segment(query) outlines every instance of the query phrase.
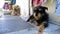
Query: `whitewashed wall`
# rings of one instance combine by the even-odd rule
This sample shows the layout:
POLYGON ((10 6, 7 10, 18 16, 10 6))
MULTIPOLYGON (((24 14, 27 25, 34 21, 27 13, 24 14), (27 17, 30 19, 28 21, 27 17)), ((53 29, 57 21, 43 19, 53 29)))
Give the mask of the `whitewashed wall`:
POLYGON ((4 0, 0 0, 0 8, 2 8, 4 4, 4 0))
POLYGON ((56 24, 60 25, 60 16, 54 14, 55 12, 56 5, 56 1, 52 2, 54 3, 46 3, 45 6, 48 7, 48 11, 47 12, 49 13, 50 19, 51 22, 56 24))
POLYGON ((29 4, 28 0, 16 0, 16 4, 20 6, 21 10, 21 15, 24 16, 28 16, 29 11, 28 4, 29 4))
POLYGON ((3 11, 2 11, 4 3, 4 0, 0 0, 0 16, 3 15, 3 11))

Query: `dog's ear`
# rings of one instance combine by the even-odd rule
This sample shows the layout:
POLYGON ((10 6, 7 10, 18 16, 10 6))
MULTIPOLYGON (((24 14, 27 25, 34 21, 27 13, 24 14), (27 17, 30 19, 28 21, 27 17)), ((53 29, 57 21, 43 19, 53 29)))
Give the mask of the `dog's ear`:
POLYGON ((47 7, 43 7, 44 10, 48 10, 48 8, 47 7))

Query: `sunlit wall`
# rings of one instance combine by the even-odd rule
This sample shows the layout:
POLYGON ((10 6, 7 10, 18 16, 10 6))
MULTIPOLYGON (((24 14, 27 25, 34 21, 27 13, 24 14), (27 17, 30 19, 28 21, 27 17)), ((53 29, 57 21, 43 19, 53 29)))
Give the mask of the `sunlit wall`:
POLYGON ((28 16, 29 11, 28 4, 29 4, 28 0, 16 0, 16 5, 19 5, 21 9, 21 15, 24 16, 28 16))

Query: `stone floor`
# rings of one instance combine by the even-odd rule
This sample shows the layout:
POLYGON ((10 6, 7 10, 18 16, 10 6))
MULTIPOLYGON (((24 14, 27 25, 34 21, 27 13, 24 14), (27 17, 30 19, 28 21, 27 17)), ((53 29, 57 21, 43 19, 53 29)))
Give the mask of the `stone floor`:
MULTIPOLYGON (((60 26, 54 25, 55 24, 50 24, 49 27, 44 30, 43 34, 60 34, 60 26)), ((32 30, 25 29, 25 30, 13 32, 7 33, 5 34, 37 34, 37 29, 30 29, 32 30)))
MULTIPOLYGON (((24 18, 23 17, 21 18, 21 17, 17 17, 17 16, 2 16, 2 17, 0 17, 0 34, 36 34, 38 30, 38 28, 32 24, 32 25, 26 22, 27 19, 26 17, 24 18), (23 18, 23 19, 22 19, 23 18), (25 21, 24 20, 25 20, 25 21)), ((49 27, 44 30, 43 34, 60 34, 60 26, 54 24, 49 23, 49 27)))

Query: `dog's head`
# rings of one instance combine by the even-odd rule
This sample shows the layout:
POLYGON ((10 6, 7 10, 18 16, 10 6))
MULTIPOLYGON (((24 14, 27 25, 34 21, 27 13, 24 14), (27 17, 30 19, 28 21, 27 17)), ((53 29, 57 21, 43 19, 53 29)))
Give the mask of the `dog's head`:
POLYGON ((28 22, 32 22, 30 23, 35 22, 36 24, 37 20, 41 20, 39 19, 45 15, 47 14, 45 14, 46 12, 44 11, 49 9, 46 7, 40 6, 36 6, 38 7, 34 7, 33 10, 33 15, 31 15, 27 21, 28 22))
POLYGON ((49 9, 46 7, 40 6, 36 6, 38 7, 34 7, 33 10, 33 16, 37 19, 38 19, 46 14, 46 11, 44 11, 49 9))

